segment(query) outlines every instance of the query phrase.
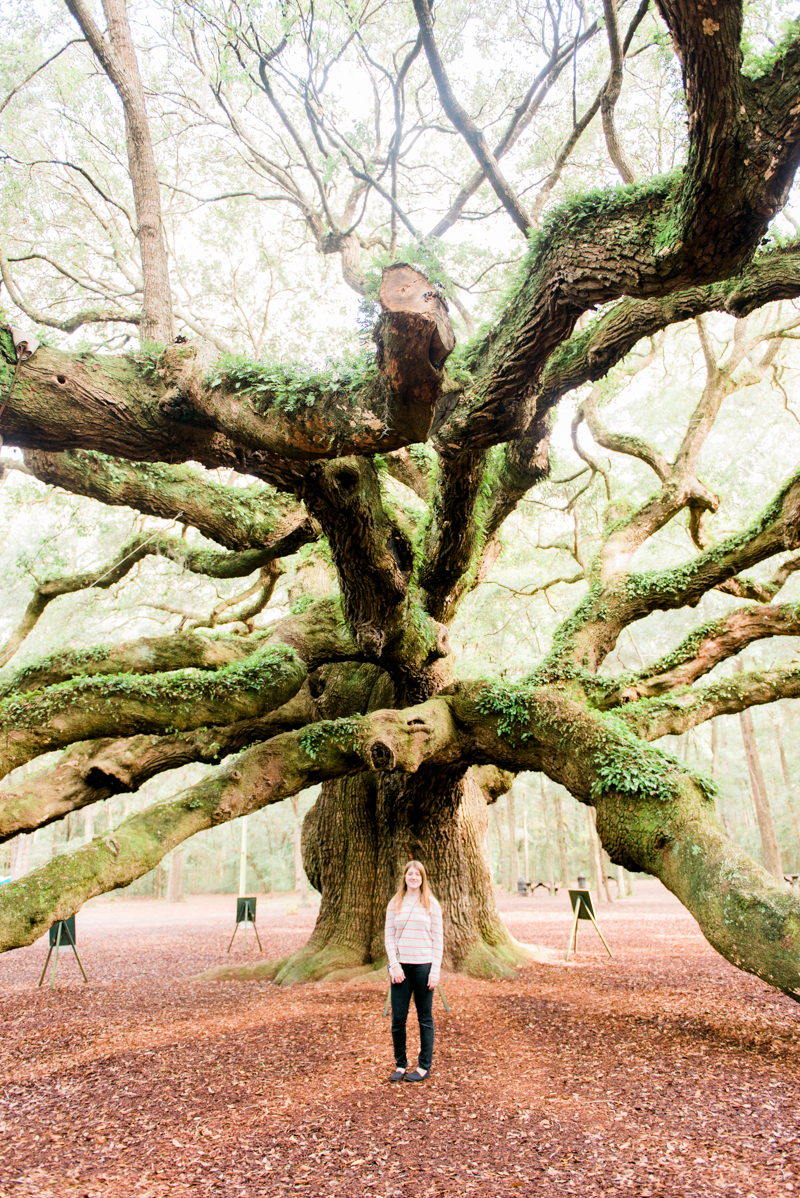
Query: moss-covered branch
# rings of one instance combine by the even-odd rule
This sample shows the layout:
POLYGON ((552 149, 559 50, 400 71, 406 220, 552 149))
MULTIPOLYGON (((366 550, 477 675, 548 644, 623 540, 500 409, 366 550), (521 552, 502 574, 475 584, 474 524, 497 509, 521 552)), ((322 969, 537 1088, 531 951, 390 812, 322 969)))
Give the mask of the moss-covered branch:
POLYGON ((32 663, 0 679, 0 698, 50 687, 74 678, 118 674, 153 674, 185 669, 216 670, 249 657, 265 644, 264 633, 247 638, 233 635, 206 636, 188 632, 159 637, 145 637, 112 645, 101 645, 66 651, 32 663))
POLYGON ((600 380, 642 340, 670 326, 712 311, 718 311, 742 317, 769 303, 800 296, 800 243, 763 251, 741 272, 720 282, 703 287, 694 287, 661 297, 641 300, 624 298, 555 350, 548 362, 543 377, 538 406, 546 408, 554 406, 562 396, 586 383, 600 380))
POLYGON ((619 710, 618 716, 635 734, 644 740, 651 741, 666 735, 679 735, 716 716, 740 712, 752 706, 800 696, 800 662, 796 662, 762 671, 746 671, 703 687, 685 688, 652 698, 645 698, 627 704, 619 710))
POLYGON ((603 701, 603 708, 660 695, 688 686, 726 660, 736 655, 755 641, 776 636, 800 635, 800 611, 795 604, 741 608, 699 626, 673 651, 643 670, 626 678, 618 684, 614 681, 603 701))
POLYGON ((309 471, 308 486, 304 494, 306 504, 327 535, 342 594, 342 608, 362 655, 378 664, 398 681, 406 701, 427 697, 437 686, 430 673, 449 651, 448 631, 422 609, 412 584, 415 558, 410 529, 383 499, 377 468, 371 460, 353 457, 314 466, 309 471))
POLYGON ((199 831, 223 823, 291 796, 319 781, 371 768, 385 768, 382 757, 391 750, 397 769, 413 770, 424 760, 449 761, 459 754, 459 739, 446 703, 438 701, 402 712, 378 712, 374 716, 330 721, 278 736, 245 752, 209 779, 126 820, 112 832, 73 852, 60 855, 20 880, 0 889, 0 952, 31 943, 56 921, 73 913, 91 897, 125 885, 153 869, 172 848, 199 831))
MULTIPOLYGON (((782 487, 775 498, 746 529, 676 567, 639 573, 614 569, 615 530, 606 538, 602 558, 608 584, 595 580, 587 596, 558 631, 548 663, 550 669, 582 667, 594 672, 614 646, 623 628, 655 611, 696 606, 704 594, 734 578, 740 573, 777 554, 800 545, 800 474, 794 474, 782 487)), ((636 542, 644 534, 634 518, 625 520, 619 534, 624 542, 628 530, 636 526, 631 535, 636 542)), ((617 546, 620 559, 625 563, 633 551, 629 543, 617 546)), ((657 524, 657 513, 645 517, 657 524)), ((669 506, 671 500, 668 495, 663 502, 669 506)), ((658 505, 660 496, 649 503, 658 505)))
POLYGON ((349 773, 364 766, 351 736, 329 737, 307 751, 297 733, 288 733, 248 750, 209 779, 126 820, 112 832, 71 853, 61 854, 20 880, 6 885, 0 895, 0 952, 34 942, 54 922, 75 912, 87 899, 125 885, 153 869, 169 851, 196 833, 283 799, 324 778, 349 773))
POLYGON ((310 604, 300 613, 289 615, 248 636, 181 632, 161 637, 145 637, 112 645, 99 645, 52 655, 0 678, 0 699, 16 693, 40 690, 74 678, 118 674, 152 674, 187 669, 215 670, 250 657, 258 650, 271 646, 285 645, 294 650, 311 671, 325 662, 360 659, 362 655, 353 637, 344 625, 339 600, 323 599, 310 604))
POLYGON ((313 723, 319 717, 307 682, 287 703, 259 718, 164 736, 143 735, 117 740, 109 738, 75 744, 68 749, 56 765, 13 780, 8 788, 0 792, 0 841, 5 841, 21 832, 29 832, 62 818, 70 813, 117 794, 135 792, 151 778, 191 763, 217 764, 227 756, 284 732, 313 723))
POLYGON ((635 737, 622 717, 589 710, 580 687, 573 683, 508 687, 480 683, 455 687, 453 693, 413 708, 315 724, 298 732, 286 733, 247 751, 212 779, 123 823, 114 833, 52 862, 0 891, 0 949, 30 943, 56 919, 68 915, 90 896, 123 885, 151 869, 163 855, 190 834, 293 794, 311 782, 368 769, 416 773, 424 764, 457 767, 474 760, 510 769, 539 768, 597 809, 599 834, 614 861, 655 874, 680 897, 711 941, 729 960, 800 999, 800 899, 777 884, 727 838, 716 823, 707 784, 682 763, 635 737))
POLYGON ((257 717, 286 703, 300 688, 306 676, 306 666, 294 651, 284 646, 271 646, 215 672, 193 669, 146 676, 120 675, 81 678, 30 694, 11 697, 0 703, 0 765, 3 775, 40 754, 82 740, 141 733, 181 731, 257 717))
POLYGON ((384 452, 427 439, 444 379, 444 365, 455 343, 445 303, 423 275, 402 263, 386 269, 378 297, 382 310, 376 330, 377 356, 337 370, 313 371, 227 359, 209 369, 193 345, 168 345, 160 354, 135 357, 77 355, 42 347, 18 369, 16 386, 10 391, 11 366, 16 359, 8 334, 0 343, 7 365, 0 379, 8 392, 4 414, 5 443, 46 452, 87 449, 134 460, 175 462, 193 459, 207 465, 243 466, 243 454, 302 461, 361 453, 384 452))
POLYGON ((51 452, 29 449, 24 454, 25 469, 44 483, 61 487, 72 493, 89 497, 111 506, 125 506, 149 515, 167 519, 180 518, 182 522, 196 528, 209 539, 231 550, 274 549, 276 558, 294 552, 317 535, 316 529, 294 497, 282 494, 267 485, 229 486, 216 482, 203 470, 187 465, 168 465, 158 462, 145 463, 85 450, 51 452))

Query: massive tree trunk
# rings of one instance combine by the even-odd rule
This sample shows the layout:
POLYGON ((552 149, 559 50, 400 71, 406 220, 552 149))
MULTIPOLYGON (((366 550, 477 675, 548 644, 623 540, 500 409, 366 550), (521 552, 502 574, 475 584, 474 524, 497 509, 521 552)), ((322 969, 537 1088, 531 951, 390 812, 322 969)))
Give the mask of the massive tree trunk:
POLYGON ((412 857, 425 863, 432 888, 444 908, 444 966, 478 975, 508 976, 528 956, 510 937, 495 906, 485 845, 488 820, 486 797, 470 771, 424 767, 416 774, 364 774, 323 785, 321 794, 303 823, 303 862, 311 884, 322 893, 322 904, 315 928, 306 946, 280 965, 274 980, 284 984, 327 976, 344 977, 380 966, 385 962, 384 923, 387 903, 397 888, 404 865, 412 857))

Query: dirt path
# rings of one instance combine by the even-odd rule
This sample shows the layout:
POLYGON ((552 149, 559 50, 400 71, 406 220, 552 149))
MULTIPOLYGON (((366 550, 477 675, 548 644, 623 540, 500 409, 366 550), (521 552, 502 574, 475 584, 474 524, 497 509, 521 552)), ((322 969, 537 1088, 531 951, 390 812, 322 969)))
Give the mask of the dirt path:
MULTIPOLYGON (((224 959, 234 901, 228 897, 196 898, 176 908, 153 902, 91 904, 78 915, 79 948, 91 981, 84 987, 72 959, 59 964, 58 989, 36 991, 46 941, 0 958, 3 1005, 0 1195, 22 1198, 181 1198, 198 1195, 420 1196, 424 1195, 649 1196, 800 1196, 800 1006, 730 967, 707 946, 690 917, 656 882, 640 885, 638 896, 599 910, 615 958, 610 962, 593 933, 584 933, 578 965, 533 966, 512 983, 444 977, 453 1015, 447 1016, 436 1000, 437 1041, 433 1076, 422 1086, 388 1086, 391 1056, 382 982, 310 986, 283 991, 265 983, 194 983, 190 975, 224 959)), ((564 954, 569 924, 567 899, 503 899, 512 934, 564 954)), ((313 924, 313 912, 286 915, 286 902, 259 900, 259 927, 267 955, 281 955, 302 943, 313 924)))

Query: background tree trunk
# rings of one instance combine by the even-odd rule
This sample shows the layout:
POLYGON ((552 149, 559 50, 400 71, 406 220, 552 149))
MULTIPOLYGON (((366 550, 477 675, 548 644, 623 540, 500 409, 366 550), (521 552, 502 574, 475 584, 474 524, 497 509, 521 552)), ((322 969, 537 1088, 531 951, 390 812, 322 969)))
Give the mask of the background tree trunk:
POLYGON ((761 840, 764 865, 768 872, 778 877, 783 877, 783 871, 772 811, 770 806, 755 737, 752 715, 749 708, 739 713, 740 724, 750 778, 752 794, 761 840))
POLYGON ((496 802, 492 807, 492 816, 498 840, 499 856, 500 884, 505 890, 510 890, 510 875, 509 858, 503 824, 499 807, 496 802))
POLYGON ((300 818, 300 800, 299 795, 294 795, 291 800, 294 822, 294 890, 299 891, 301 903, 306 904, 308 900, 308 881, 303 867, 302 850, 302 822, 300 818))
POLYGON ((173 852, 170 860, 169 875, 167 894, 168 902, 173 903, 183 901, 183 849, 179 848, 173 852))
POLYGON ((28 865, 33 838, 33 834, 22 833, 15 838, 13 848, 11 866, 11 879, 15 880, 25 875, 28 871, 28 865))
POLYGON ((561 887, 568 887, 570 880, 569 874, 563 813, 563 803, 559 791, 554 791, 554 802, 556 814, 556 828, 561 874, 561 887))
POLYGON ((544 775, 540 774, 540 793, 541 811, 545 836, 547 877, 549 892, 552 896, 555 889, 554 862, 549 822, 549 814, 546 789, 544 783, 544 775))
POLYGON ((781 727, 773 716, 773 724, 775 728, 775 734, 780 756, 781 767, 786 789, 787 804, 793 829, 799 847, 800 845, 800 815, 793 791, 792 785, 781 727))
POLYGON ((506 798, 509 847, 509 888, 512 892, 516 890, 518 880, 521 876, 517 838, 516 806, 513 786, 507 793, 506 798))
POLYGON ((603 850, 597 831, 596 822, 596 813, 594 808, 586 806, 589 837, 590 853, 596 889, 600 902, 604 897, 607 902, 612 901, 608 884, 607 872, 604 861, 603 850))

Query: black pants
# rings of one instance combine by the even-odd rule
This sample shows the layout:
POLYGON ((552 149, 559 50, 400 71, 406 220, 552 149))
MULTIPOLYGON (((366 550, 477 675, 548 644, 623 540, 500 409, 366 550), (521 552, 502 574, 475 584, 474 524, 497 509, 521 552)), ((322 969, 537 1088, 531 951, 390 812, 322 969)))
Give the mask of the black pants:
POLYGON ((402 983, 391 983, 392 1022, 391 1027, 396 1066, 403 1069, 407 1067, 406 1042, 406 1025, 411 997, 413 992, 420 1032, 420 1051, 418 1060, 420 1068, 427 1071, 431 1069, 434 1040, 434 1027, 432 1009, 434 991, 428 988, 428 980, 432 963, 414 964, 400 963, 406 978, 402 983))

